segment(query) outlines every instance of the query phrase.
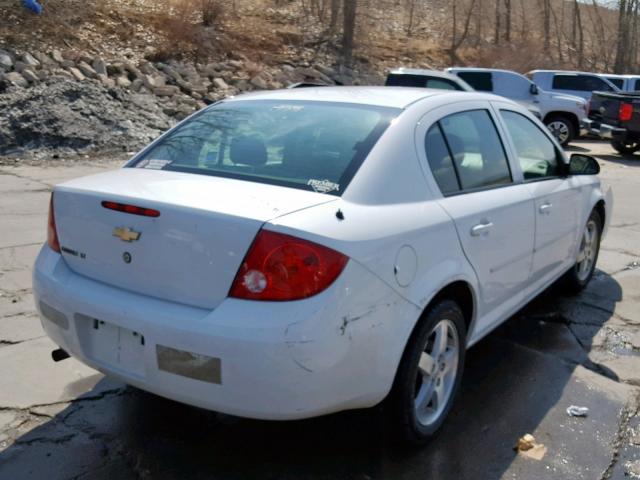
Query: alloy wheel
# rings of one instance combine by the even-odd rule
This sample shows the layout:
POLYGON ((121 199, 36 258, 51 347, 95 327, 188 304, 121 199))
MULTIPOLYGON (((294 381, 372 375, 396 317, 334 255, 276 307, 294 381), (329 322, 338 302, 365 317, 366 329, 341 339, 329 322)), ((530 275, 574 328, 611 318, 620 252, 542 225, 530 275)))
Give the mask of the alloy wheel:
POLYGON ((436 422, 443 413, 454 389, 458 367, 460 351, 460 343, 457 329, 451 320, 443 319, 436 323, 427 338, 426 343, 419 359, 414 401, 414 410, 416 418, 421 425, 429 426, 436 422))
POLYGON ((599 234, 597 225, 594 220, 589 220, 587 224, 581 240, 580 249, 578 255, 576 269, 577 276, 580 281, 585 281, 589 276, 594 265, 597 253, 598 245, 598 238, 599 234))

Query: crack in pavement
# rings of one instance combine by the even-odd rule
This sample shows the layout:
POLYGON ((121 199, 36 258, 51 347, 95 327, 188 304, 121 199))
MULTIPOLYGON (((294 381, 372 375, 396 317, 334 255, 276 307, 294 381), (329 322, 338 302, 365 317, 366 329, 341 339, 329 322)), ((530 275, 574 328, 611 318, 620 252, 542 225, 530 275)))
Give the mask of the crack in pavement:
POLYGON ((630 420, 640 412, 640 394, 636 393, 621 410, 620 415, 620 421, 616 438, 612 444, 613 448, 612 458, 608 467, 602 474, 600 478, 602 480, 609 480, 618 461, 620 454, 620 450, 629 436, 628 427, 630 420))
POLYGON ((27 180, 44 185, 44 186, 49 188, 53 188, 54 185, 52 184, 47 183, 43 181, 36 179, 23 175, 18 174, 13 172, 10 172, 3 168, 0 168, 0 174, 5 175, 11 176, 25 180, 27 180))
POLYGON ((44 240, 40 242, 36 242, 24 244, 11 245, 7 246, 2 246, 1 245, 0 250, 11 249, 11 248, 26 247, 31 246, 42 245, 44 244, 44 240))

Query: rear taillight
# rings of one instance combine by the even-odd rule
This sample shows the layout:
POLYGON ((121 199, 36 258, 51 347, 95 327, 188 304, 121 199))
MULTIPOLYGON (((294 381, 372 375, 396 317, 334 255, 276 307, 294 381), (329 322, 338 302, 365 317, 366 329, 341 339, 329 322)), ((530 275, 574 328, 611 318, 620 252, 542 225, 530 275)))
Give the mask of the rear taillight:
POLYGON ((61 252, 60 246, 57 233, 55 220, 54 207, 54 197, 52 192, 50 199, 48 218, 47 237, 47 243, 50 248, 55 251, 59 253, 61 252))
POLYGON ((309 241, 286 235, 265 230, 261 230, 256 237, 237 274, 229 293, 231 297, 256 300, 285 301, 307 298, 324 290, 335 281, 347 263, 348 257, 334 250, 309 241))
POLYGON ((627 121, 631 119, 632 118, 633 110, 633 105, 629 103, 622 103, 619 108, 619 115, 618 117, 620 121, 627 121))

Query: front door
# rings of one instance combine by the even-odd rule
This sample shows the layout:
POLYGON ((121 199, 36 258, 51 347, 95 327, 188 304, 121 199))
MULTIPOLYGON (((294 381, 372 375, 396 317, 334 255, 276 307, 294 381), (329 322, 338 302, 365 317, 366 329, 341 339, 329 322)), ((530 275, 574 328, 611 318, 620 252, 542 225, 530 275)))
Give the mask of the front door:
POLYGON ((501 107, 501 116, 510 135, 523 172, 525 184, 534 198, 535 214, 535 248, 532 271, 532 282, 558 273, 563 269, 567 268, 575 250, 580 212, 580 197, 579 187, 573 184, 576 180, 564 175, 562 165, 563 159, 556 146, 542 128, 520 113, 501 107))

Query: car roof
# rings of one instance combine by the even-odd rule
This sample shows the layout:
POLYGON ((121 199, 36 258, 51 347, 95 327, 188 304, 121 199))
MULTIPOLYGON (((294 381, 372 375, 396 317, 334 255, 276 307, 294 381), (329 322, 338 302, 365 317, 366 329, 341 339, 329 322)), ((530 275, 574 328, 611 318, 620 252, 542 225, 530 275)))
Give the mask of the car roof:
POLYGON ((261 91, 248 93, 228 98, 225 102, 252 100, 285 100, 335 102, 378 106, 382 107, 405 108, 419 100, 430 97, 447 94, 448 90, 442 90, 423 88, 395 87, 380 86, 326 86, 322 87, 315 87, 261 91))
POLYGON ((460 81, 460 78, 455 75, 449 73, 445 71, 437 70, 410 68, 400 67, 390 71, 389 74, 398 74, 421 75, 442 78, 450 79, 456 81, 460 81))
POLYGON ((522 75, 518 72, 511 70, 491 68, 479 67, 451 67, 446 70, 451 71, 462 72, 466 71, 473 72, 498 72, 522 75))
POLYGON ((605 75, 599 73, 579 71, 561 70, 533 70, 529 72, 529 74, 538 73, 548 73, 568 75, 581 75, 600 76, 605 75))

